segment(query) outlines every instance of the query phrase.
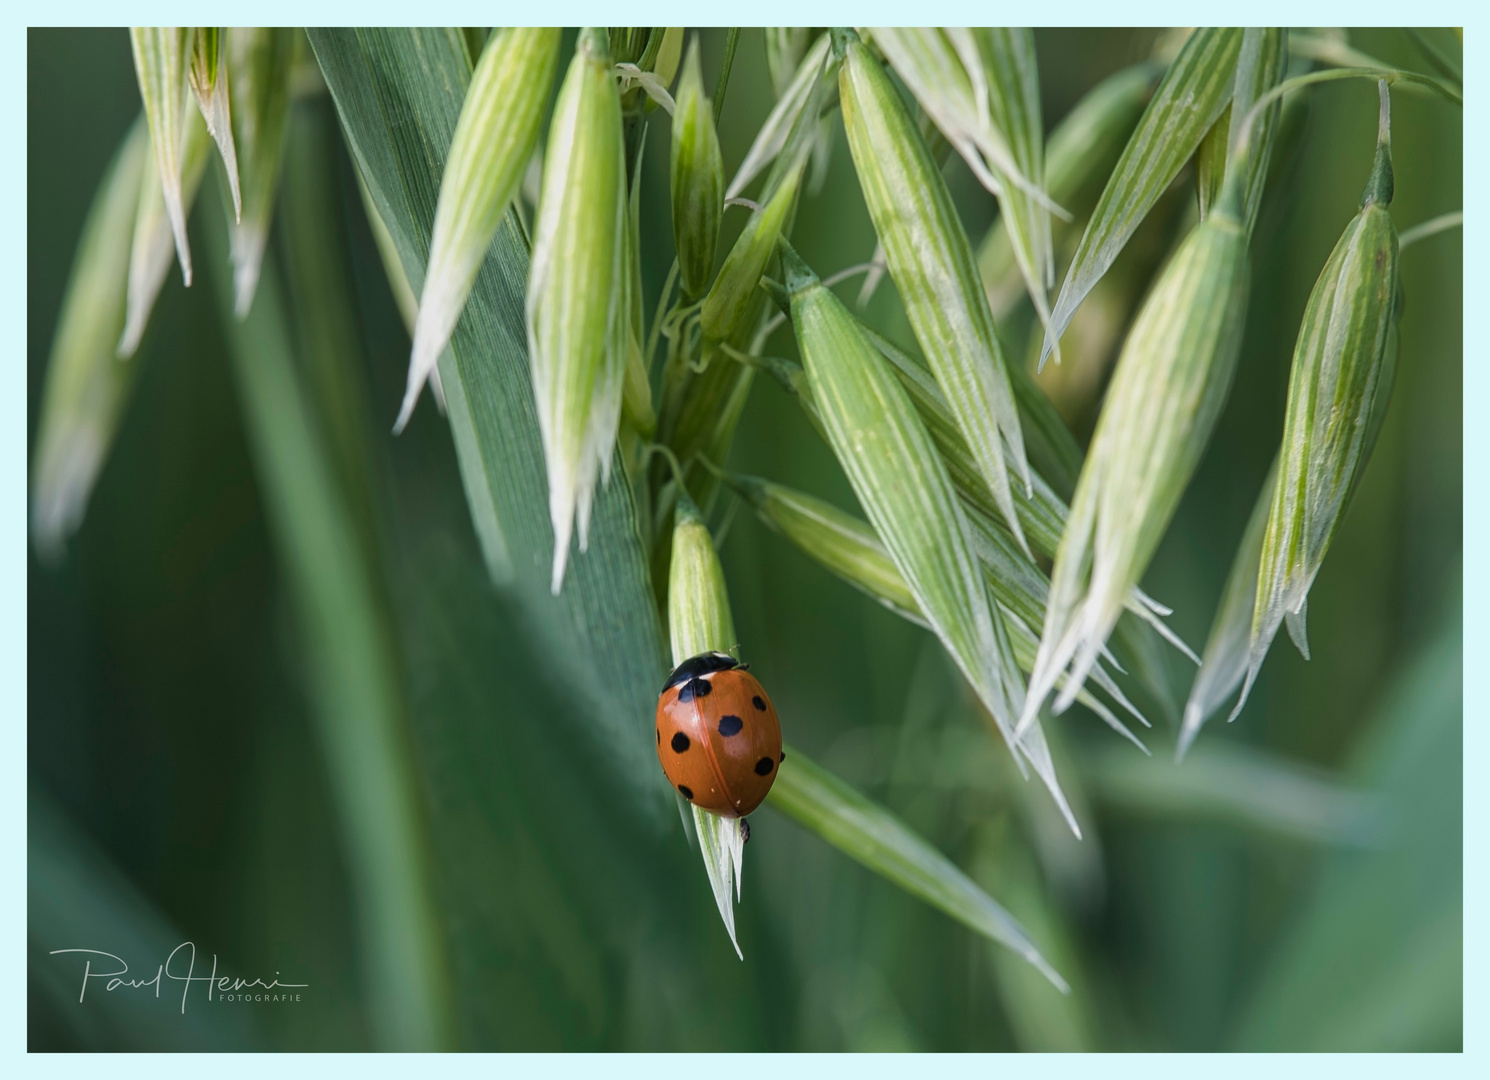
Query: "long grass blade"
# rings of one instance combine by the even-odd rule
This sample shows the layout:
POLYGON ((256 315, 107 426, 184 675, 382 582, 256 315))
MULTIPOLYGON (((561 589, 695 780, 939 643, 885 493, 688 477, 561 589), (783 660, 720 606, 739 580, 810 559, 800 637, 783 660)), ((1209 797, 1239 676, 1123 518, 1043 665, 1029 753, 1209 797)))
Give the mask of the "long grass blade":
POLYGON ((861 864, 979 933, 1011 949, 1040 971, 1058 989, 1066 993, 1068 985, 1043 957, 1022 926, 959 869, 888 810, 870 800, 810 760, 795 747, 789 747, 766 803, 801 824, 861 864))
MULTIPOLYGON (((489 571, 520 611, 536 654, 547 658, 552 686, 564 686, 583 722, 576 745, 589 749, 613 789, 610 803, 627 826, 656 833, 667 828, 675 808, 653 754, 651 729, 659 678, 667 669, 667 656, 628 485, 612 483, 597 492, 590 524, 594 553, 571 566, 560 598, 549 594, 553 539, 548 512, 548 494, 526 349, 522 293, 528 270, 526 248, 513 215, 508 215, 466 305, 440 370, 449 406, 450 427, 474 525, 489 571)), ((312 30, 310 39, 337 106, 345 136, 413 287, 421 288, 446 149, 453 136, 470 70, 461 36, 441 30, 312 30), (396 99, 408 108, 402 123, 390 127, 381 104, 396 99)))
MULTIPOLYGON (((270 528, 289 588, 306 657, 308 688, 337 798, 350 869, 361 902, 362 946, 370 977, 375 1039, 388 1049, 439 1049, 454 1038, 449 985, 420 813, 420 798, 407 749, 407 720, 396 641, 374 584, 376 571, 365 534, 359 531, 352 497, 341 481, 316 391, 298 369, 287 317, 274 274, 266 267, 254 306, 247 319, 235 319, 231 274, 211 274, 229 332, 231 368, 241 400, 250 451, 265 497, 270 528)), ((228 265, 228 231, 221 223, 207 232, 215 260, 228 265)))

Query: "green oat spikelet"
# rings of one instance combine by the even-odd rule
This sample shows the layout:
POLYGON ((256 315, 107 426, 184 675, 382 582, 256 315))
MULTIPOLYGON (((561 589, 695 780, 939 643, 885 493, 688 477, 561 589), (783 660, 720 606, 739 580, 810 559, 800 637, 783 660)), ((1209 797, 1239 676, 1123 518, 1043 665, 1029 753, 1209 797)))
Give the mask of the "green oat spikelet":
POLYGON ((1276 486, 1277 464, 1276 458, 1263 484, 1240 541, 1207 637, 1200 668, 1188 697, 1176 750, 1176 760, 1184 757, 1207 719, 1244 680, 1248 667, 1250 639, 1263 538, 1276 486))
MULTIPOLYGON (((990 109, 987 64, 993 60, 977 37, 979 31, 963 28, 899 28, 879 27, 869 31, 875 46, 883 53, 926 114, 987 189, 998 194, 1008 182, 1021 188, 1050 209, 1050 199, 1022 170, 1004 129, 998 126, 990 109)), ((849 31, 842 36, 852 42, 849 31)))
POLYGON ((684 294, 689 297, 701 297, 711 281, 723 208, 724 168, 710 99, 704 94, 697 37, 688 50, 678 88, 672 126, 670 173, 673 233, 684 294))
MULTIPOLYGON (((441 183, 430 246, 429 261, 419 305, 405 395, 394 428, 397 433, 407 424, 422 388, 453 333, 487 251, 521 183, 537 141, 557 59, 560 31, 552 28, 507 27, 491 37, 475 70, 457 122, 441 183)), ((552 158, 560 113, 556 108, 554 132, 549 144, 552 158)), ((558 154, 567 156, 570 148, 562 145, 558 154)))
MULTIPOLYGON (((152 146, 145 167, 147 173, 141 184, 127 279, 127 304, 125 324, 117 346, 119 357, 128 358, 135 354, 147 328, 150 315, 171 266, 173 254, 177 252, 169 210, 161 184, 152 146)), ((179 195, 184 213, 190 213, 201 182, 212 144, 204 123, 194 106, 187 104, 185 108, 183 144, 179 156, 181 170, 179 195)))
POLYGON ((1052 312, 1052 323, 1041 349, 1041 364, 1050 353, 1083 299, 1106 272, 1161 195, 1186 164, 1231 99, 1234 87, 1236 62, 1245 32, 1237 28, 1200 28, 1189 37, 1153 95, 1108 182, 1086 228, 1060 290, 1052 312))
POLYGON ((232 122, 225 33, 218 27, 197 27, 192 29, 190 60, 187 69, 187 80, 210 135, 217 146, 226 172, 235 223, 241 218, 242 205, 239 170, 232 122))
POLYGON ((1029 491, 1031 484, 1013 389, 972 253, 945 182, 891 79, 864 44, 854 37, 847 42, 839 78, 840 101, 849 144, 864 196, 912 329, 966 439, 977 466, 1017 539, 1027 548, 1013 503, 1010 472, 1029 491))
MULTIPOLYGON (((724 575, 708 529, 686 492, 681 492, 675 509, 668 583, 668 628, 674 665, 705 652, 733 652, 737 643, 724 575)), ((745 835, 740 819, 719 817, 690 803, 704 861, 719 912, 738 956, 743 960, 735 929, 733 902, 739 899, 745 835)))
MULTIPOLYGON (((1153 64, 1139 64, 1122 70, 1105 79, 1085 95, 1055 129, 1046 142, 1044 182, 1050 198, 1059 204, 1081 214, 1091 206, 1141 115, 1159 74, 1153 64)), ((1025 282, 1006 223, 1001 215, 993 223, 978 250, 978 265, 996 320, 1007 316, 1020 296, 1027 295, 1025 282)), ((1076 226, 1063 222, 1052 225, 1055 246, 1076 226)))
POLYGON ((596 479, 608 476, 619 421, 625 358, 619 324, 628 322, 622 278, 625 271, 626 183, 620 100, 602 30, 583 31, 555 106, 543 172, 543 186, 534 233, 527 294, 527 326, 530 361, 549 484, 550 514, 555 540, 551 589, 558 594, 576 528, 581 552, 587 549, 589 516, 596 479))
MULTIPOLYGON (((874 530, 865 522, 821 500, 761 478, 727 474, 724 481, 753 508, 759 519, 824 568, 899 616, 919 626, 931 629, 915 598, 874 530)), ((1019 670, 1029 672, 1038 642, 1026 621, 999 596, 1019 670)), ((1139 741, 1105 705, 1083 689, 1077 699, 1112 728, 1143 748, 1139 741)), ((1094 670, 1094 681, 1147 725, 1101 666, 1094 670)), ((985 574, 991 587, 996 588, 1001 576, 985 562, 985 574)))
POLYGON ((725 342, 739 329, 757 292, 761 278, 795 206, 805 162, 799 159, 758 210, 754 212, 730 251, 702 304, 699 324, 706 341, 725 342))
POLYGON ((61 307, 46 371, 31 472, 30 527, 37 554, 50 560, 60 557, 64 543, 83 521, 92 487, 108 453, 123 409, 140 367, 137 362, 120 362, 115 349, 125 320, 126 284, 140 189, 151 167, 150 134, 143 115, 130 129, 95 194, 80 239, 61 307))
POLYGON ((234 286, 234 312, 240 319, 247 316, 253 301, 266 248, 280 172, 291 93, 290 85, 300 32, 292 29, 235 27, 224 30, 228 78, 232 87, 234 104, 231 120, 241 184, 241 211, 230 225, 229 234, 234 286))
POLYGON ((1023 705, 1023 687, 1004 621, 991 601, 969 538, 969 527, 938 453, 903 388, 854 318, 784 242, 782 252, 793 327, 822 426, 861 504, 928 621, 981 700, 1015 756, 1028 761, 1048 787, 1074 833, 1081 835, 1055 776, 1042 731, 1036 726, 1016 740, 1012 726, 1023 705))
MULTIPOLYGON (((820 112, 837 92, 838 58, 831 53, 829 36, 823 33, 805 53, 786 87, 778 92, 777 100, 724 194, 727 200, 739 197, 754 179, 772 163, 786 148, 805 111, 820 112)), ((808 116, 806 121, 815 128, 817 121, 815 116, 808 116)))
POLYGON ((1228 391, 1240 346, 1249 284, 1247 237, 1242 219, 1240 170, 1233 169, 1219 207, 1185 238, 1144 301, 1120 353, 1071 506, 1070 517, 1055 558, 1050 600, 1021 725, 1033 723, 1040 705, 1069 664, 1069 681, 1054 704, 1057 713, 1067 707, 1095 662, 1153 554, 1199 460, 1228 391))
MULTIPOLYGON (((1221 192, 1228 162, 1235 150, 1245 117, 1259 97, 1280 83, 1285 75, 1288 61, 1287 30, 1279 28, 1249 28, 1244 31, 1242 44, 1238 55, 1231 103, 1207 135, 1197 153, 1197 181, 1202 219, 1221 192)), ((1272 148, 1283 107, 1282 99, 1276 99, 1253 121, 1250 138, 1252 150, 1246 162, 1247 172, 1244 189, 1244 223, 1249 235, 1255 223, 1269 169, 1272 148)))
POLYGON ((1247 678, 1236 711, 1241 709, 1277 629, 1288 619, 1290 634, 1307 659, 1308 652, 1304 629, 1307 597, 1371 452, 1389 391, 1395 362, 1395 315, 1397 299, 1398 236, 1388 209, 1393 193, 1388 90, 1384 81, 1379 84, 1381 107, 1376 158, 1357 213, 1341 236, 1310 293, 1293 356, 1278 479, 1263 540, 1250 638, 1247 678))
MULTIPOLYGON (((978 28, 970 31, 976 43, 982 81, 986 82, 991 122, 1004 136, 1016 166, 1038 192, 1046 185, 1044 135, 1033 33, 1027 29, 1001 28, 978 28)), ((1050 207, 1026 190, 1006 179, 997 193, 1001 217, 1036 314, 1043 326, 1050 326, 1048 291, 1054 287, 1054 254, 1050 207)))
POLYGON ((191 43, 191 29, 183 27, 130 27, 131 45, 141 97, 148 123, 167 212, 184 283, 191 285, 192 271, 182 187, 182 151, 185 138, 185 121, 189 104, 186 70, 191 43))

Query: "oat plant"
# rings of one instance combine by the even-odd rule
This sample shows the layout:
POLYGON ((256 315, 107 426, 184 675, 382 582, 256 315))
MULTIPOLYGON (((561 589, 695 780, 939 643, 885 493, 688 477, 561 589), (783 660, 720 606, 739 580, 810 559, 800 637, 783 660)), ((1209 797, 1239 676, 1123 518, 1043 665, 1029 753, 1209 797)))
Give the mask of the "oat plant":
MULTIPOLYGON (((376 1037, 382 1045, 443 1046, 455 1038, 460 959, 450 955, 435 868, 453 825, 409 752, 427 684, 411 675, 423 650, 464 654, 438 611, 410 621, 410 589, 396 587, 399 538, 413 533, 424 503, 391 497, 386 462, 436 424, 485 578, 462 602, 512 616, 555 702, 553 724, 606 812, 607 845, 696 846, 735 954, 762 950, 761 917, 736 919, 750 899, 743 823, 691 807, 667 786, 647 737, 659 687, 673 664, 705 651, 771 656, 757 628, 792 611, 764 611, 730 549, 752 518, 834 577, 925 632, 935 683, 979 722, 922 773, 911 719, 890 759, 889 782, 841 776, 806 696, 776 697, 789 749, 766 805, 842 854, 1008 951, 996 963, 1013 1016, 1092 1025, 1083 1004, 1034 1004, 1024 959, 1060 991, 1086 991, 1047 889, 1100 875, 1092 799, 1205 802, 1209 780, 1186 787, 1138 764, 1170 721, 1182 756, 1208 716, 1256 676, 1283 623, 1307 657, 1304 619, 1311 588, 1366 473, 1396 375, 1398 319, 1413 285, 1398 249, 1458 223, 1452 208, 1399 240, 1393 198, 1390 103, 1394 89, 1451 110, 1463 95, 1456 66, 1431 41, 1421 47, 1435 75, 1384 66, 1323 32, 1203 27, 1160 37, 1152 54, 1068 101, 1049 127, 1040 64, 1056 61, 1027 29, 770 28, 763 34, 678 28, 133 29, 141 112, 106 171, 76 253, 53 344, 32 464, 31 533, 38 554, 60 559, 81 524, 157 327, 157 308, 174 264, 187 286, 206 276, 232 345, 234 379, 276 552, 287 581, 361 917, 362 952, 381 978, 376 1037), (1206 624, 1193 595, 1182 613, 1149 594, 1144 583, 1226 411, 1240 357, 1261 363, 1248 337, 1260 239, 1288 192, 1280 174, 1311 133, 1290 119, 1315 94, 1381 89, 1377 146, 1359 211, 1319 272, 1294 338, 1276 473, 1227 496, 1254 507, 1200 657, 1173 627, 1206 624), (346 206, 409 338, 395 409, 350 363, 360 348, 329 206, 346 206), (1106 372, 1077 315, 1119 280, 1130 298, 1106 334, 1116 358, 1094 399, 1095 427, 1073 431, 1034 377, 1046 360, 1106 372), (774 398, 837 492, 803 490, 738 458, 742 432, 774 398), (993 792, 965 834, 934 833, 926 813, 902 813, 908 783, 993 792), (818 220, 846 197, 872 243, 826 241, 818 220), (1176 222, 1147 261, 1125 256, 1150 219, 1176 222), (737 51, 760 50, 764 75, 742 86, 737 51), (866 276, 858 307, 834 293, 846 278, 866 276), (1100 751, 1069 750, 1092 717, 1100 751), (1181 717, 1172 672, 1194 678, 1181 717)), ((1331 842, 1355 828, 1302 825, 1287 800, 1337 805, 1295 777, 1278 808, 1256 808, 1257 797, 1235 795, 1264 824, 1331 842)), ((1271 775, 1266 760, 1228 770, 1196 751, 1227 792, 1271 775)), ((587 895, 624 887, 604 866, 587 871, 587 895)), ((501 713, 483 703, 457 721, 475 731, 501 713)), ((820 689, 868 674, 814 669, 820 689)))

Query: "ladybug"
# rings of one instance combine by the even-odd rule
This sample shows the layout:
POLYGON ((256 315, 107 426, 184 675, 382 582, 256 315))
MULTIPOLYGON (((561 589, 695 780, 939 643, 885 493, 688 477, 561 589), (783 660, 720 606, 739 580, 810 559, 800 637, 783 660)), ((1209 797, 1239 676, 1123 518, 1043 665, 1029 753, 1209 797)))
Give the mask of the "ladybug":
POLYGON ((656 715, 656 748, 663 770, 674 787, 694 805, 721 816, 742 818, 760 805, 774 782, 776 769, 784 759, 778 716, 762 685, 747 669, 727 653, 707 652, 684 661, 670 674, 659 698, 656 715))

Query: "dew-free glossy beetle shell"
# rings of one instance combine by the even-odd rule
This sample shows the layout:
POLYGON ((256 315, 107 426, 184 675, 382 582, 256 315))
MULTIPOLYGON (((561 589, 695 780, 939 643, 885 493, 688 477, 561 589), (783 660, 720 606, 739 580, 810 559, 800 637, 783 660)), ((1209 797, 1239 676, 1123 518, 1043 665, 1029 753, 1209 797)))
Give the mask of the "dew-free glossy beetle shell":
POLYGON ((766 798, 783 757, 778 715, 760 682, 727 653, 705 653, 683 662, 671 674, 659 698, 656 716, 656 749, 664 771, 673 786, 693 804, 721 816, 742 817, 751 812, 766 798))

